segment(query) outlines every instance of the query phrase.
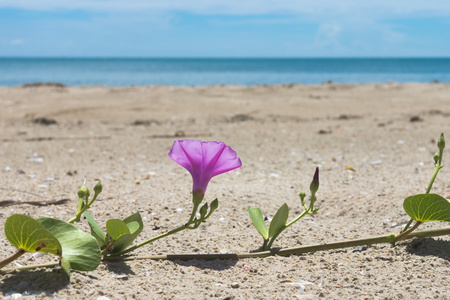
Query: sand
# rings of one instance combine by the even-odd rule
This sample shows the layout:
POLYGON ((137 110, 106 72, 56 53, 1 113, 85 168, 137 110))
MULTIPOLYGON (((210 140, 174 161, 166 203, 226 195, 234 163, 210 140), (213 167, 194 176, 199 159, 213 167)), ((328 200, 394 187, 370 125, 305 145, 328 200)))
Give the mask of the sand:
MULTIPOLYGON (((284 202, 292 209, 290 218, 302 211, 298 195, 301 189, 307 190, 317 165, 320 169, 320 186, 317 204, 320 208, 316 215, 306 217, 285 231, 275 242, 274 247, 289 247, 354 239, 399 232, 402 224, 409 219, 401 207, 406 196, 424 193, 434 169, 432 158, 440 132, 450 137, 450 84, 408 84, 384 83, 379 84, 349 85, 326 84, 315 85, 176 87, 164 86, 132 87, 72 87, 50 86, 0 88, 0 202, 0 257, 5 258, 14 252, 3 232, 5 220, 12 214, 26 214, 36 218, 46 216, 67 220, 73 216, 77 202, 76 191, 83 182, 91 189, 99 178, 103 184, 103 192, 91 211, 101 225, 111 218, 122 219, 139 210, 146 226, 138 242, 179 226, 188 220, 191 209, 190 193, 192 184, 190 174, 166 156, 174 140, 182 138, 224 141, 237 152, 243 163, 242 168, 213 178, 206 193, 207 202, 219 197, 220 207, 200 229, 178 233, 135 251, 136 255, 196 253, 237 253, 257 250, 263 242, 247 216, 247 206, 258 207, 270 218, 284 202), (58 205, 36 206, 29 204, 63 199, 70 200, 58 205)), ((394 247, 388 244, 373 245, 362 249, 347 249, 290 256, 238 260, 138 261, 103 263, 93 272, 73 272, 69 283, 60 270, 42 269, 0 275, 0 295, 7 296, 18 293, 36 298, 74 298, 207 299, 450 299, 450 236, 403 241, 394 247), (308 281, 304 291, 295 283, 308 281)), ((431 191, 445 196, 450 194, 449 168, 444 166, 431 191)), ((49 262, 53 257, 36 258, 27 253, 17 263, 24 265, 49 262)), ((446 223, 426 223, 420 229, 446 227, 446 223)), ((77 226, 87 231, 86 220, 77 226)), ((444 154, 444 165, 448 164, 450 155, 444 154)))

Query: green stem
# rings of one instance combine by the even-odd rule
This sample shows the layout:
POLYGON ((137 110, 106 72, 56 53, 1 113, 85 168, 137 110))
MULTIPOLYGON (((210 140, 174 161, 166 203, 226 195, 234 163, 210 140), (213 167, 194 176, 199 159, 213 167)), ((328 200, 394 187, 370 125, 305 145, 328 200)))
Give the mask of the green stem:
MULTIPOLYGON (((177 254, 161 255, 139 256, 103 257, 103 261, 124 261, 150 259, 153 260, 186 260, 199 259, 204 260, 227 259, 232 259, 236 260, 248 258, 259 258, 277 255, 282 256, 296 255, 311 252, 323 251, 339 249, 366 245, 388 243, 393 245, 394 242, 413 238, 435 237, 436 236, 450 235, 450 227, 444 228, 412 232, 406 235, 397 235, 393 234, 362 239, 338 242, 326 244, 321 244, 281 249, 274 249, 267 251, 252 253, 222 254, 177 254)), ((0 274, 4 274, 11 271, 37 268, 42 267, 54 267, 58 265, 58 263, 46 264, 36 265, 0 270, 0 274)))
POLYGON ((406 231, 412 223, 414 220, 411 218, 405 226, 401 231, 400 233, 402 233, 406 231))
MULTIPOLYGON (((436 178, 439 171, 443 166, 441 164, 442 153, 441 153, 439 162, 436 164, 434 172, 430 181, 427 189, 425 194, 429 194, 436 178)), ((412 217, 400 233, 402 233, 406 232, 413 221, 412 217)))
POLYGON ((322 244, 281 249, 274 249, 267 251, 252 253, 222 254, 182 254, 160 255, 141 256, 109 257, 102 259, 105 261, 123 261, 140 259, 163 260, 183 260, 200 259, 204 260, 227 259, 234 259, 236 260, 248 258, 259 258, 277 255, 282 256, 296 255, 311 252, 323 251, 339 249, 366 245, 387 243, 392 244, 396 241, 404 240, 414 238, 441 236, 450 234, 450 227, 445 228, 421 231, 416 231, 403 236, 393 234, 349 241, 344 241, 326 244, 322 244))
POLYGON ((439 171, 443 166, 438 163, 435 168, 435 170, 431 179, 429 185, 427 189, 426 194, 429 194, 430 191, 439 171))
POLYGON ((0 274, 4 275, 5 274, 9 272, 16 271, 25 270, 29 270, 39 268, 53 268, 59 266, 59 262, 54 263, 40 264, 18 267, 14 268, 4 269, 0 270, 0 274))
POLYGON ((71 219, 66 222, 68 223, 73 223, 78 220, 77 216, 76 216, 71 219))
POLYGON ((264 239, 264 240, 261 250, 264 251, 267 249, 267 245, 269 241, 268 239, 264 239))
POLYGON ((198 208, 200 204, 200 201, 199 203, 193 202, 193 209, 190 217, 188 223, 191 223, 194 219, 197 212, 198 208))
MULTIPOLYGON (((83 206, 82 205, 84 201, 83 202, 83 198, 79 198, 79 203, 77 209, 77 211, 76 216, 66 222, 69 223, 79 222, 82 214, 90 208, 91 206, 95 201, 100 193, 101 192, 95 192, 93 199, 88 203, 83 206)), ((89 200, 87 199, 86 199, 86 202, 89 200)))
POLYGON ((109 251, 113 246, 115 244, 116 240, 113 240, 105 249, 101 251, 102 256, 103 255, 109 251))
POLYGON ((271 239, 267 246, 262 250, 271 249, 272 245, 275 240, 287 227, 286 225, 280 229, 271 239))
POLYGON ((21 256, 27 252, 23 249, 19 249, 16 253, 2 261, 0 261, 0 269, 7 265, 13 261, 17 259, 21 256))
POLYGON ((398 235, 395 237, 396 241, 401 240, 403 236, 405 236, 412 232, 413 231, 421 224, 423 223, 419 221, 418 221, 414 224, 414 226, 398 235))
POLYGON ((154 237, 130 248, 124 250, 120 252, 108 255, 111 257, 119 256, 128 253, 137 249, 152 242, 178 232, 187 229, 194 229, 198 227, 198 226, 193 228, 189 227, 192 224, 200 223, 205 220, 204 218, 202 219, 197 220, 193 221, 190 221, 184 225, 165 233, 154 237))
POLYGON ((303 211, 300 215, 295 218, 290 222, 288 223, 277 232, 271 239, 269 243, 263 250, 270 249, 273 243, 280 234, 287 228, 299 220, 307 214, 308 214, 312 207, 315 201, 315 199, 313 202, 313 197, 311 197, 311 201, 309 207, 303 211))

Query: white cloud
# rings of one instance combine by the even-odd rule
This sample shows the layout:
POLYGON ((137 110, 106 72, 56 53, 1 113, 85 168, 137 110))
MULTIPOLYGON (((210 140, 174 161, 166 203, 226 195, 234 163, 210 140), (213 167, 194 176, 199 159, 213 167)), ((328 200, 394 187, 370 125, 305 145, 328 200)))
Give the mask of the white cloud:
POLYGON ((311 1, 301 0, 249 0, 245 1, 239 0, 193 0, 189 1, 183 0, 160 1, 156 0, 84 0, 72 1, 50 0, 0 0, 0 8, 8 7, 35 10, 73 10, 118 11, 139 11, 146 10, 169 11, 181 11, 198 14, 250 15, 281 13, 286 13, 315 16, 363 15, 377 17, 375 18, 403 15, 439 15, 444 16, 450 14, 450 2, 441 0, 400 0, 396 1, 386 0, 371 1, 351 0, 340 1, 332 0, 311 1))

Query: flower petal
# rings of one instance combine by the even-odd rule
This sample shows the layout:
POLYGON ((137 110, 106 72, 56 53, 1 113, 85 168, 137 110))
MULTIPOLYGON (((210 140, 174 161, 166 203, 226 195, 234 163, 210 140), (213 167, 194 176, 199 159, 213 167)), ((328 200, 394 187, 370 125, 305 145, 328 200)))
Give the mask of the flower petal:
POLYGON ((227 146, 226 147, 221 154, 216 163, 214 169, 212 176, 213 177, 226 172, 233 170, 242 166, 242 163, 239 157, 237 157, 237 154, 231 147, 227 146))
POLYGON ((195 191, 201 189, 204 193, 211 178, 215 176, 234 169, 241 167, 242 164, 235 151, 221 141, 217 141, 205 142, 197 140, 190 140, 185 140, 175 141, 171 150, 169 153, 169 157, 177 163, 185 168, 191 173, 193 180, 193 190, 195 191))
POLYGON ((221 155, 227 146, 223 142, 217 141, 212 141, 210 142, 202 142, 203 159, 202 166, 202 170, 205 176, 211 178, 214 176, 213 174, 218 161, 220 159, 221 155))
POLYGON ((202 162, 202 158, 201 143, 200 141, 190 140, 178 140, 174 142, 174 143, 168 155, 174 161, 188 170, 192 174, 199 173, 202 162))

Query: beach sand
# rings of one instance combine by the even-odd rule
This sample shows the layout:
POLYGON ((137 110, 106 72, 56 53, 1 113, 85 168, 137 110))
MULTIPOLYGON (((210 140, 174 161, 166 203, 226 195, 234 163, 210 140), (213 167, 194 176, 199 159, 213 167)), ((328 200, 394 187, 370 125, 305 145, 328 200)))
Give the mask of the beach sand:
MULTIPOLYGON (((100 178, 104 189, 91 211, 101 225, 111 218, 122 219, 139 210, 145 226, 138 242, 180 226, 188 220, 192 205, 190 197, 192 182, 189 173, 166 156, 175 140, 185 138, 223 141, 235 149, 243 164, 242 168, 213 178, 208 187, 206 201, 219 198, 219 208, 206 223, 196 230, 185 231, 155 242, 132 253, 138 255, 199 253, 241 253, 256 250, 262 245, 262 239, 252 225, 246 207, 258 207, 270 218, 283 203, 287 203, 291 211, 290 219, 302 211, 298 194, 302 188, 309 194, 309 186, 316 167, 320 168, 319 210, 314 216, 307 216, 281 234, 273 247, 290 247, 355 239, 400 232, 401 224, 409 220, 401 205, 407 196, 425 192, 434 169, 432 157, 436 150, 436 141, 442 131, 450 138, 450 84, 410 84, 382 83, 357 85, 344 84, 253 86, 172 87, 168 86, 131 87, 69 87, 53 86, 0 88, 0 202, 0 257, 5 258, 16 250, 6 241, 3 229, 5 220, 13 214, 26 214, 32 217, 54 217, 68 221, 75 213, 77 200, 76 191, 86 178, 86 186, 91 189, 100 178), (36 206, 22 202, 55 201, 70 198, 65 204, 36 206)), ((351 248, 290 256, 234 260, 151 261, 147 260, 102 263, 95 272, 72 272, 71 282, 67 282, 61 270, 41 269, 0 275, 0 294, 28 293, 37 298, 96 298, 102 296, 112 299, 318 299, 450 299, 450 236, 400 242, 394 247, 388 244, 373 245, 362 249, 351 248), (308 281, 304 291, 294 283, 308 281)), ((445 197, 450 194, 450 169, 443 167, 431 191, 445 197)), ((36 258, 27 253, 17 262, 24 265, 53 261, 53 257, 36 258)), ((441 228, 449 225, 435 222, 422 225, 420 229, 441 228)), ((89 231, 84 219, 77 227, 89 231)), ((450 164, 448 152, 444 156, 443 165, 450 164)))

